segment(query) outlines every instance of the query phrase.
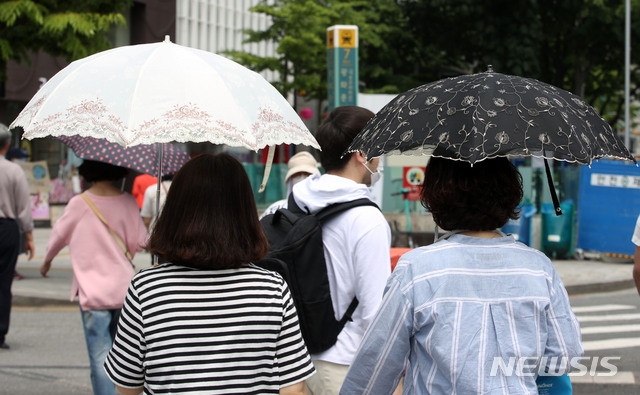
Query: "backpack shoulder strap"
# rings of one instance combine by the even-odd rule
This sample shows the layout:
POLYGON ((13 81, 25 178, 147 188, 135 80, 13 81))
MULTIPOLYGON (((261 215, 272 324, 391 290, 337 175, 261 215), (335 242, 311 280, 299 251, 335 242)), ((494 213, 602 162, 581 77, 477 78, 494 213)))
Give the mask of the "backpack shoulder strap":
POLYGON ((295 200, 293 193, 290 193, 288 198, 287 205, 287 209, 292 212, 299 214, 308 214, 303 209, 299 207, 295 200))
MULTIPOLYGON (((351 201, 336 203, 328 206, 314 214, 320 223, 338 214, 353 208, 361 206, 372 206, 379 209, 376 203, 367 198, 362 198, 351 201)), ((351 320, 353 314, 359 303, 358 299, 354 297, 346 311, 339 322, 339 327, 342 329, 347 322, 351 320)))
POLYGON ((346 323, 351 320, 353 314, 359 303, 358 299, 355 296, 347 309, 345 313, 339 322, 340 328, 343 328, 346 323))
POLYGON ((280 222, 282 217, 284 217, 292 224, 296 222, 298 218, 305 214, 309 214, 302 210, 296 203, 293 197, 292 192, 289 196, 286 208, 281 208, 277 210, 272 214, 267 215, 261 219, 261 223, 267 223, 272 225, 276 225, 280 222))
POLYGON ((323 221, 333 216, 348 210, 355 207, 362 206, 371 206, 375 207, 379 209, 376 203, 367 198, 361 198, 352 201, 337 203, 330 205, 315 213, 315 215, 319 221, 323 221))

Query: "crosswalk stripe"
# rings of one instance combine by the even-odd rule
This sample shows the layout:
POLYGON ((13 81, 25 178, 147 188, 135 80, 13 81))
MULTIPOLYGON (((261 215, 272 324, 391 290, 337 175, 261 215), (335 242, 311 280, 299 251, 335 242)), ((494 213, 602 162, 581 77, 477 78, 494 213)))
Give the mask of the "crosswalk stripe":
POLYGON ((638 309, 636 308, 638 307, 631 305, 608 304, 608 305, 584 306, 576 307, 572 307, 574 314, 592 312, 608 311, 621 310, 638 309))
POLYGON ((616 333, 625 332, 635 332, 640 335, 640 324, 630 324, 628 325, 619 325, 605 326, 585 327, 581 328, 581 333, 584 334, 616 333))
MULTIPOLYGON (((571 307, 580 324, 583 337, 582 345, 585 352, 591 352, 597 354, 601 350, 616 350, 640 347, 640 313, 636 313, 639 306, 619 304, 605 304, 600 305, 571 307), (596 337, 613 337, 615 336, 630 336, 595 340, 584 340, 596 337), (617 321, 616 325, 606 325, 617 321)), ((588 375, 571 376, 571 382, 575 384, 636 384, 635 373, 627 371, 620 371, 612 376, 588 375)))
POLYGON ((579 376, 572 376, 570 373, 570 381, 574 384, 580 384, 584 383, 593 384, 635 384, 635 378, 633 372, 619 371, 613 376, 601 376, 597 375, 593 376, 589 375, 579 376))
POLYGON ((585 322, 610 321, 627 320, 631 320, 640 319, 640 313, 633 313, 631 314, 611 314, 588 316, 576 316, 580 323, 585 322))
POLYGON ((640 347, 640 337, 634 337, 632 338, 618 338, 601 340, 585 341, 582 342, 582 345, 585 351, 606 350, 634 347, 640 347))

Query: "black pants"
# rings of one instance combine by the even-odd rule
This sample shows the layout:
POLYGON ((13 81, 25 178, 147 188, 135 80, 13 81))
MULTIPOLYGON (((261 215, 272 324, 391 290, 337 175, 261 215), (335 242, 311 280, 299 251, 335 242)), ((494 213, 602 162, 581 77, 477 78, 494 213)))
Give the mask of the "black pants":
POLYGON ((4 343, 5 337, 9 329, 9 325, 12 299, 11 288, 12 284, 19 251, 20 235, 17 223, 12 219, 0 218, 0 344, 4 343))

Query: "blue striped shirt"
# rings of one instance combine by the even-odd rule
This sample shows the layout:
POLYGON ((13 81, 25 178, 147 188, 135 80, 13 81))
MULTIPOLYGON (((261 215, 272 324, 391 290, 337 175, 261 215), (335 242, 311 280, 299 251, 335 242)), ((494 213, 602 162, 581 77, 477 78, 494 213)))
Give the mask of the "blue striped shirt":
POLYGON ((538 394, 535 380, 540 364, 550 365, 551 357, 569 358, 583 355, 579 325, 571 309, 566 291, 550 260, 543 254, 516 241, 510 236, 492 239, 476 238, 457 234, 432 245, 416 249, 403 255, 388 282, 380 309, 365 336, 342 387, 341 394, 391 394, 405 371, 404 394, 538 394), (506 368, 523 359, 524 375, 506 368), (503 365, 495 364, 498 357, 503 365))

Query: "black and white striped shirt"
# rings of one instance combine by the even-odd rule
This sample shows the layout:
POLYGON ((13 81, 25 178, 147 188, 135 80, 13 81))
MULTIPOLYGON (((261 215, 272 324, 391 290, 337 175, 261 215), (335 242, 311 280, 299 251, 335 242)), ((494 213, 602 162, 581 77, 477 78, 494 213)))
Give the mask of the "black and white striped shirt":
POLYGON ((105 362, 105 369, 112 381, 123 387, 145 387, 145 393, 226 393, 258 394, 278 393, 280 388, 305 380, 315 372, 301 335, 293 301, 287 285, 279 275, 250 265, 239 269, 215 270, 199 270, 172 264, 162 264, 142 271, 133 278, 122 311, 114 344, 105 362))

